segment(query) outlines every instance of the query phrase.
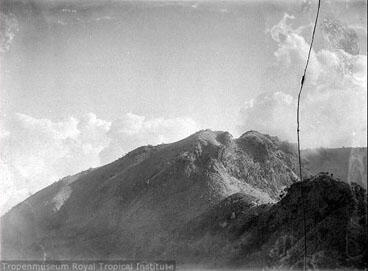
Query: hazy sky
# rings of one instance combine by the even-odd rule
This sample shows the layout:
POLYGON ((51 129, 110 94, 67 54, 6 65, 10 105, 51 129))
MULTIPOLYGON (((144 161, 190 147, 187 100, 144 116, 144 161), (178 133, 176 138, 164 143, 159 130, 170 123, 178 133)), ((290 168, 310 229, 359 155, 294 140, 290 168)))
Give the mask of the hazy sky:
MULTIPOLYGON (((1 174, 3 191, 8 191, 2 205, 9 205, 63 176, 112 161, 132 149, 141 145, 175 141, 200 129, 226 130, 237 136, 252 129, 278 136, 283 139, 295 142, 295 100, 309 44, 317 3, 313 1, 272 1, 174 2, 112 1, 10 0, 1 2, 1 78, 0 108, 1 120, 1 174)), ((302 105, 302 147, 335 146, 366 146, 367 60, 366 1, 322 1, 321 13, 302 105)))

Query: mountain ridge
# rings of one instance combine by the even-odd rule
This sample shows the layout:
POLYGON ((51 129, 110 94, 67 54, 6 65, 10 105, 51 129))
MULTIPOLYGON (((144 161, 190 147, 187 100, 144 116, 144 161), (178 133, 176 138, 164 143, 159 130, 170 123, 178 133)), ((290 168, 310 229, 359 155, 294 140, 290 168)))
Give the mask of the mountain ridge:
MULTIPOLYGON (((207 212, 225 200, 230 199, 231 208, 238 208, 231 199, 240 195, 243 208, 265 208, 280 201, 280 193, 299 181, 295 173, 297 168, 297 158, 294 146, 277 138, 252 131, 247 132, 235 139, 227 132, 206 130, 202 130, 180 141, 156 146, 142 146, 128 153, 121 158, 107 165, 64 178, 35 194, 1 217, 2 258, 47 259, 82 259, 151 258, 163 256, 169 253, 165 247, 178 241, 176 237, 179 229, 207 212)), ((304 175, 312 174, 308 169, 304 169, 304 175)), ((213 215, 207 215, 209 221, 213 215)))

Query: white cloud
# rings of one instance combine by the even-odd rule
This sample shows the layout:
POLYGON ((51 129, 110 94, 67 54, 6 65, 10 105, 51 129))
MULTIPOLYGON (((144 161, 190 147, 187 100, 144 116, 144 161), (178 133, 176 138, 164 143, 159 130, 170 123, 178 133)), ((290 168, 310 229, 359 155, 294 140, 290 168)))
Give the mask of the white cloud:
MULTIPOLYGON (((352 55, 341 49, 330 50, 322 49, 316 52, 312 50, 310 63, 302 96, 301 107, 301 131, 302 147, 366 145, 367 123, 366 115, 367 91, 366 87, 367 81, 367 55, 352 55)), ((266 75, 264 83, 261 88, 261 94, 254 99, 246 102, 241 114, 241 119, 239 128, 242 132, 246 130, 253 129, 279 136, 290 141, 296 142, 296 100, 309 46, 301 34, 305 26, 294 29, 287 23, 294 18, 286 14, 283 19, 270 30, 271 37, 279 45, 275 53, 275 62, 266 75)))
POLYGON ((3 211, 20 200, 66 175, 73 174, 90 167, 100 166, 99 153, 107 143, 107 140, 101 140, 109 128, 109 123, 98 119, 92 114, 87 115, 81 120, 72 117, 64 121, 54 122, 48 119, 39 119, 23 114, 16 114, 7 127, 9 131, 6 137, 2 138, 1 143, 1 164, 2 169, 1 180, 3 194, 1 203, 3 211))
POLYGON ((97 118, 95 114, 90 113, 78 118, 71 117, 62 121, 52 121, 48 119, 39 119, 23 114, 16 114, 13 119, 7 121, 6 132, 2 133, 0 145, 1 150, 0 163, 1 198, 0 205, 0 214, 35 192, 65 176, 73 174, 92 167, 96 167, 120 157, 125 153, 141 145, 156 144, 178 140, 196 131, 199 127, 193 120, 186 118, 179 118, 167 119, 159 118, 148 120, 144 117, 129 113, 124 115, 121 119, 111 122, 97 118))

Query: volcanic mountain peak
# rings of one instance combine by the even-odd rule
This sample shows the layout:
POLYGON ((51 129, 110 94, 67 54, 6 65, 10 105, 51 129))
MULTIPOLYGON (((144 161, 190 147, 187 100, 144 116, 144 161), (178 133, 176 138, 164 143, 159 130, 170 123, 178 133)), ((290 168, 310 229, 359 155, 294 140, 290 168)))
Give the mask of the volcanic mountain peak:
POLYGON ((233 138, 233 137, 229 132, 223 131, 213 131, 209 129, 205 129, 207 130, 202 130, 196 133, 189 137, 190 138, 196 141, 198 141, 204 144, 211 144, 216 146, 223 145, 227 145, 233 138))
MULTIPOLYGON (((178 142, 153 146, 139 147, 113 163, 73 176, 67 177, 35 194, 8 213, 4 218, 5 224, 15 227, 4 227, 11 247, 21 248, 12 238, 17 230, 30 237, 28 241, 30 246, 35 243, 47 248, 47 241, 51 233, 58 236, 52 239, 57 248, 48 248, 50 257, 65 255, 67 259, 70 255, 64 249, 65 240, 63 234, 70 234, 87 231, 74 238, 87 238, 84 234, 110 236, 116 245, 122 242, 128 244, 136 237, 135 246, 157 241, 151 240, 151 234, 165 238, 169 231, 197 216, 209 208, 232 194, 241 192, 248 195, 255 204, 276 201, 281 189, 296 181, 292 168, 295 158, 274 148, 268 148, 261 165, 257 156, 253 152, 259 148, 246 141, 250 136, 240 139, 235 139, 227 132, 202 130, 178 142), (25 224, 24 216, 33 218, 25 224), (19 228, 18 223, 26 225, 19 228), (31 234, 36 231, 37 235, 31 234)), ((35 255, 33 249, 22 251, 31 258, 35 255)), ((122 246, 121 250, 129 256, 132 251, 122 246)), ((101 249, 98 255, 107 255, 110 250, 101 249)), ((85 252, 84 246, 79 245, 73 248, 85 252)), ((263 137, 259 136, 261 145, 270 144, 263 142, 263 137)))
POLYGON ((193 151, 199 148, 204 147, 208 147, 213 149, 217 147, 223 146, 227 146, 233 139, 232 135, 230 133, 221 131, 213 131, 209 129, 201 130, 179 141, 174 143, 161 145, 163 149, 166 147, 171 149, 175 148, 179 151, 193 151))
MULTIPOLYGON (((49 258, 54 259, 108 259, 161 257, 164 245, 175 241, 173 235, 178 228, 197 218, 222 202, 231 209, 236 205, 243 211, 250 206, 254 212, 261 211, 279 200, 281 191, 299 180, 296 175, 297 157, 292 145, 275 138, 251 130, 235 140, 228 132, 202 130, 180 141, 156 146, 144 146, 131 151, 123 157, 107 165, 67 177, 38 192, 14 208, 2 217, 2 259, 18 258, 29 259, 49 258)), ((228 222, 209 217, 209 225, 214 221, 222 228, 227 229, 228 222)), ((238 214, 229 214, 235 219, 238 214)))
POLYGON ((130 152, 119 160, 130 160, 136 163, 141 162, 147 158, 151 157, 155 157, 155 159, 171 161, 185 158, 194 160, 202 159, 216 159, 222 162, 224 157, 220 155, 226 153, 230 156, 233 155, 237 156, 237 153, 243 153, 246 155, 252 155, 252 150, 257 149, 262 149, 264 155, 268 157, 272 156, 272 152, 277 152, 282 143, 275 137, 271 137, 254 131, 247 132, 237 139, 234 139, 232 135, 228 132, 222 131, 213 131, 209 129, 201 130, 179 141, 168 144, 163 144, 156 146, 151 146, 151 145, 140 147, 130 152))

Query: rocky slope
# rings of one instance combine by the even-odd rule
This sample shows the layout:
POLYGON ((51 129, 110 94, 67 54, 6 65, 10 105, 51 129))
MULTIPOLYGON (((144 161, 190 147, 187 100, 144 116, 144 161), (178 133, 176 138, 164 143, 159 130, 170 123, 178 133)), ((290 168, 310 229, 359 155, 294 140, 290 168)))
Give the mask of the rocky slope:
MULTIPOLYGON (((267 256, 281 237, 287 233, 286 225, 292 225, 296 232, 300 231, 297 194, 293 193, 280 201, 280 193, 287 187, 291 187, 289 191, 298 190, 296 171, 297 161, 294 147, 273 137, 253 131, 248 132, 235 140, 228 132, 214 132, 206 129, 173 144, 140 147, 108 165, 65 178, 42 190, 15 207, 1 218, 1 249, 2 259, 141 259, 175 258, 179 263, 227 264, 232 263, 257 265, 267 259, 267 264, 282 263, 293 265, 298 262, 299 245, 293 244, 294 240, 300 240, 300 233, 285 238, 292 241, 295 252, 292 259, 281 257, 279 252, 272 252, 274 256, 267 256)), ((304 175, 312 172, 304 168, 304 175)), ((328 200, 326 209, 331 207, 328 200)), ((317 187, 315 197, 319 196, 317 187)))

